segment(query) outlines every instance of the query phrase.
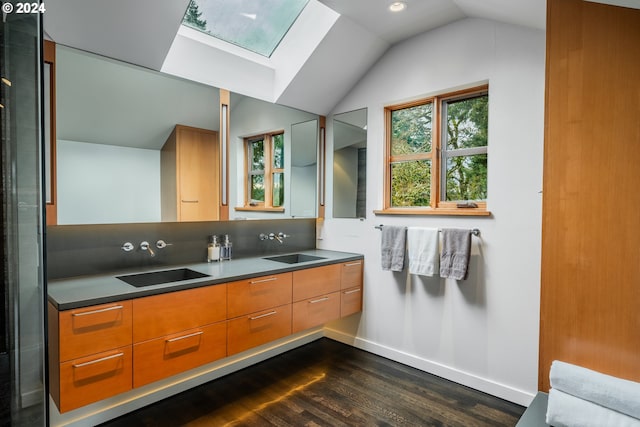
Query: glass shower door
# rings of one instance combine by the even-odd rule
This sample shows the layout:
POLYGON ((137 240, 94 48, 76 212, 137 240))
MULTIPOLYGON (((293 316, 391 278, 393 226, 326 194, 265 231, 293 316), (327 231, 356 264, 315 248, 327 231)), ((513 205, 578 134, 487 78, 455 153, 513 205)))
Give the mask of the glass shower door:
POLYGON ((3 299, 2 324, 0 354, 0 425, 23 426, 43 426, 47 424, 48 402, 46 380, 45 314, 46 292, 43 263, 43 214, 41 140, 41 16, 37 14, 25 14, 9 13, 17 3, 3 1, 0 28, 0 105, 2 146, 0 152, 2 211, 2 245, 3 263, 0 295, 3 299))

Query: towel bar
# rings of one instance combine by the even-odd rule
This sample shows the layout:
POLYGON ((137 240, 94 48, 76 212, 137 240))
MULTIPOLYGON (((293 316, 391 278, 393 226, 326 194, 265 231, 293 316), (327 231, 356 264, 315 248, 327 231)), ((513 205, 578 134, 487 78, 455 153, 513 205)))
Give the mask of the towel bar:
MULTIPOLYGON (((478 228, 474 228, 469 230, 469 232, 475 236, 479 236, 480 234, 480 230, 478 228)), ((384 226, 385 225, 382 224, 374 226, 375 229, 377 229, 381 230, 384 226)), ((441 231, 440 229, 439 231, 441 231)))

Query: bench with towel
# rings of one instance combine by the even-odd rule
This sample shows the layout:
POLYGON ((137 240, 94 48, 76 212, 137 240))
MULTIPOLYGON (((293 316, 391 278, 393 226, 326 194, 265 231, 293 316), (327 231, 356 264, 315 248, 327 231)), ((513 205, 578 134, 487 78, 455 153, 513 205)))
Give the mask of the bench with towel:
POLYGON ((550 372, 551 389, 549 394, 546 418, 547 423, 556 427, 640 427, 640 383, 621 379, 578 366, 556 360, 552 364, 550 372))

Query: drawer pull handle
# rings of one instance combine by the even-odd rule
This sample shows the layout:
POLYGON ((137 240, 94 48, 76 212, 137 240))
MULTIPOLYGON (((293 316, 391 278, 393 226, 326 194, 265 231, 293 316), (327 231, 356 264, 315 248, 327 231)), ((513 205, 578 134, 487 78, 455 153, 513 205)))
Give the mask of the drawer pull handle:
POLYGON ((168 343, 177 341, 196 336, 202 335, 203 333, 203 331, 198 331, 200 332, 197 332, 174 338, 170 339, 167 339, 166 342, 168 343))
POLYGON ((89 315, 94 314, 111 311, 114 310, 118 310, 123 309, 123 305, 117 305, 115 306, 109 307, 101 309, 84 312, 78 313, 73 313, 72 316, 76 317, 89 315))
POLYGON ((256 284, 273 281, 277 280, 277 277, 271 277, 269 278, 253 281, 248 282, 251 284, 256 284))
POLYGON ((116 354, 104 357, 90 361, 78 364, 73 364, 74 369, 75 368, 79 368, 91 365, 105 361, 112 359, 113 359, 125 356, 123 355, 125 354, 121 352, 116 354))
POLYGON ((359 287, 358 289, 351 290, 343 292, 345 296, 346 295, 347 295, 355 293, 360 292, 360 291, 359 287))
POLYGON ((325 297, 318 299, 314 300, 310 300, 309 303, 312 304, 313 304, 329 300, 329 297, 325 297))
POLYGON ((270 316, 277 314, 277 312, 276 311, 273 311, 260 315, 254 317, 250 317, 250 320, 255 320, 270 316))
POLYGON ((182 203, 197 203, 200 201, 196 200, 181 200, 182 203))
POLYGON ((358 266, 362 264, 362 262, 360 261, 356 262, 343 264, 347 267, 356 266, 358 266))

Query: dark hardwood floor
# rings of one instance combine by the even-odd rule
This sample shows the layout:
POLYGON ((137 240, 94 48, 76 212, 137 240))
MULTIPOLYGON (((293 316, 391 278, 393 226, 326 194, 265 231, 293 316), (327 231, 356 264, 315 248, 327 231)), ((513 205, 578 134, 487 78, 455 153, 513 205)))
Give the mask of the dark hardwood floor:
POLYGON ((299 426, 514 426, 526 408, 520 406, 329 339, 323 338, 274 358, 182 393, 108 422, 105 426, 299 426))

